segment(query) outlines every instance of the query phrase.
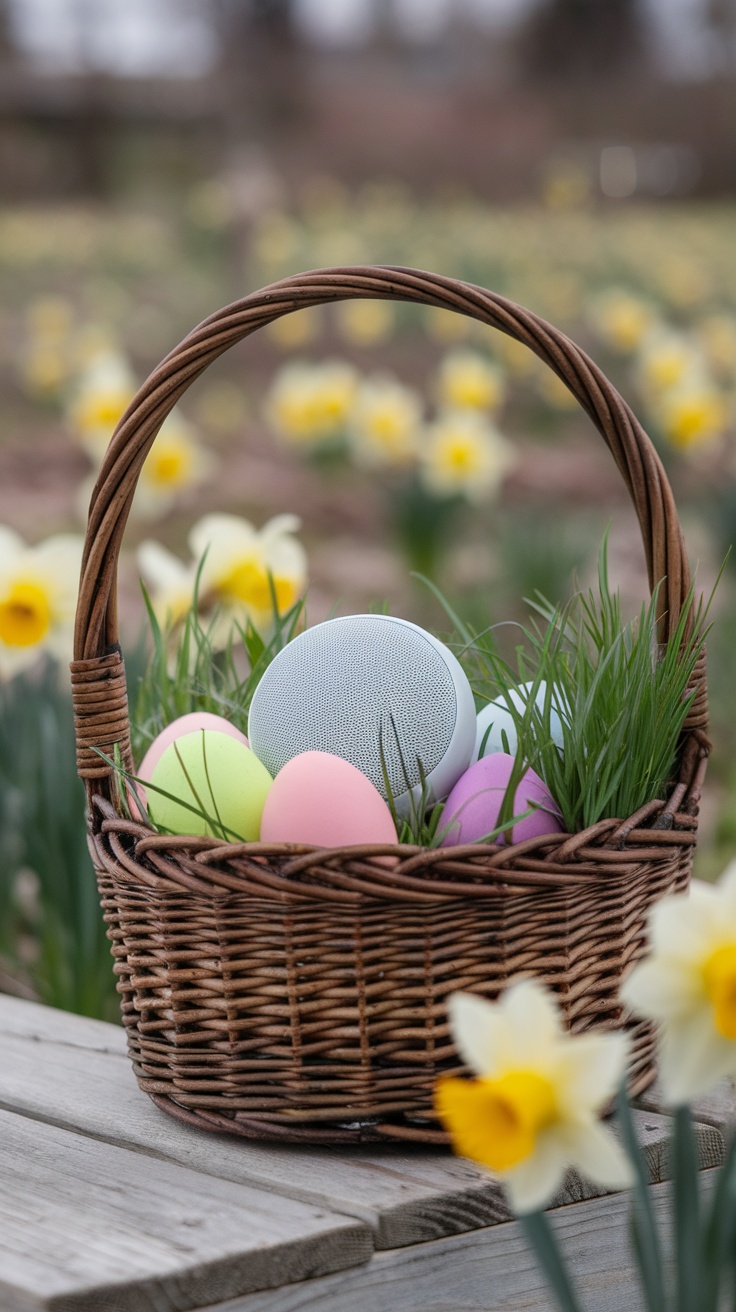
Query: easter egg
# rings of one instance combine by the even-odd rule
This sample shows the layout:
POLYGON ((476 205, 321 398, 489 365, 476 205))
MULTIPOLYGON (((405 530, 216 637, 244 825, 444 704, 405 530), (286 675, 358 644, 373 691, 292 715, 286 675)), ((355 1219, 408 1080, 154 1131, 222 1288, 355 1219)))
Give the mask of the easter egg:
MULTIPOLYGON (((151 780, 154 769, 166 749, 177 739, 192 732, 204 730, 218 731, 231 737, 245 746, 249 746, 247 737, 224 717, 205 711, 197 711, 180 716, 165 727, 152 742, 144 755, 137 773, 138 778, 147 782, 151 780)), ((136 803, 135 793, 139 796, 143 803, 147 808, 147 797, 146 790, 142 783, 130 784, 128 791, 131 813, 135 819, 141 818, 140 811, 136 803)))
POLYGON ((262 842, 287 842, 326 847, 338 847, 362 844, 395 844, 398 838, 390 809, 373 784, 357 767, 337 756, 319 751, 307 751, 294 757, 284 765, 275 778, 264 805, 260 833, 262 842))
MULTIPOLYGON (((516 724, 506 698, 503 694, 479 710, 476 718, 477 726, 475 743, 472 760, 476 762, 480 757, 507 751, 502 737, 505 733, 510 755, 515 756, 518 743, 516 724)), ((563 744, 562 724, 553 693, 553 701, 550 711, 550 730, 552 741, 562 750, 563 744)), ((509 691, 510 700, 520 713, 524 713, 533 684, 529 682, 509 691)), ((547 685, 543 680, 538 687, 535 703, 543 716, 547 685)))
MULTIPOLYGON (((443 834, 441 846, 450 846, 483 841, 497 827, 499 814, 515 762, 512 756, 502 752, 481 758, 470 766, 449 794, 440 821, 440 830, 443 834)), ((536 809, 514 825, 512 831, 506 830, 494 841, 502 844, 510 833, 510 842, 520 842, 533 837, 564 832, 560 811, 542 779, 532 769, 528 769, 517 786, 512 815, 521 815, 533 805, 536 809)))
POLYGON ((152 771, 149 790, 149 814, 155 823, 175 834, 208 835, 231 841, 254 841, 258 839, 262 809, 272 782, 266 769, 251 750, 240 741, 217 730, 204 730, 180 736, 166 748, 152 771))

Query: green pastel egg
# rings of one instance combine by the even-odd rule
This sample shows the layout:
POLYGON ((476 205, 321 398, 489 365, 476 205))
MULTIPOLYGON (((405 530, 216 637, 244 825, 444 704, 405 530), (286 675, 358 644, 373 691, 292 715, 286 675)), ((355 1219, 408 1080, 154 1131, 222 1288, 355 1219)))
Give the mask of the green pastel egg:
POLYGON ((152 821, 174 834, 215 836, 230 841, 258 841, 261 815, 272 779, 265 767, 252 751, 241 742, 217 730, 199 730, 180 737, 167 748, 154 768, 148 788, 148 806, 152 821))

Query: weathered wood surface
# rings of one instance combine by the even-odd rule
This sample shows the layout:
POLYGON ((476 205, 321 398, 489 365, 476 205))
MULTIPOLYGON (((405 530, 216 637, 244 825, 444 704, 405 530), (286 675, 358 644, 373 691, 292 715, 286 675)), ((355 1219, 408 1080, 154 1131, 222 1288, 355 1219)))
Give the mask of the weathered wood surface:
MULTIPOLYGON (((523 1312, 553 1312, 553 1300, 516 1221, 500 1226, 390 1252, 377 1253, 365 1267, 211 1306, 202 1312, 523 1312)), ((628 1245, 629 1195, 616 1195, 566 1207, 553 1214, 553 1222, 574 1278, 584 1312, 642 1312, 644 1308, 628 1245)), ((667 1184, 652 1186, 655 1211, 666 1241, 669 1205, 667 1184)), ((713 1172, 703 1175, 704 1191, 710 1193, 713 1172)))
POLYGON ((305 1278, 368 1260, 373 1248, 369 1230, 359 1222, 293 1200, 207 1176, 11 1113, 0 1112, 0 1305, 5 1312, 53 1308, 53 1312, 85 1312, 102 1308, 123 1312, 183 1312, 212 1301, 305 1278))
MULTIPOLYGON (((713 1090, 697 1099, 693 1106, 693 1116, 700 1123, 710 1125, 718 1129, 725 1139, 729 1139, 736 1129, 736 1090, 733 1083, 726 1079, 717 1084, 713 1090)), ((664 1105, 664 1100, 660 1084, 656 1082, 638 1101, 638 1107, 649 1110, 661 1110, 664 1105)))
MULTIPOLYGON (((356 1217, 371 1227, 376 1248, 392 1248, 430 1240, 507 1220, 510 1214, 501 1190, 479 1168, 444 1151, 386 1149, 318 1149, 246 1142, 230 1136, 206 1134, 186 1127, 159 1111, 137 1088, 120 1028, 7 997, 0 997, 0 1040, 4 1055, 0 1068, 0 1106, 112 1143, 133 1148, 219 1178, 250 1185, 356 1217)), ((635 1113, 640 1141, 645 1149, 653 1182, 664 1178, 668 1170, 667 1149, 670 1121, 656 1112, 642 1111, 635 1113)), ((697 1134, 701 1167, 716 1166, 722 1155, 722 1140, 716 1126, 698 1125, 697 1134)), ((555 1205, 597 1196, 601 1191, 571 1174, 555 1205)))

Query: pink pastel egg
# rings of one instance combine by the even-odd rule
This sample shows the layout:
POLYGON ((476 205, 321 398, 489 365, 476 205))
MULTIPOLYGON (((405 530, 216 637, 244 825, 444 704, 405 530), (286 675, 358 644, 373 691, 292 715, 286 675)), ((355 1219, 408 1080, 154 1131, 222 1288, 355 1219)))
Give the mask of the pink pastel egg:
MULTIPOLYGON (((237 740, 247 747, 249 746, 247 737, 224 717, 205 711, 197 711, 180 716, 165 727, 153 741, 144 756, 137 773, 140 778, 148 782, 152 779, 153 771, 167 748, 176 740, 185 735, 203 730, 219 731, 237 740)), ((129 804, 134 818, 140 818, 140 812, 132 795, 133 787, 146 805, 146 790, 140 783, 129 787, 129 804)))
MULTIPOLYGON (((515 763, 511 755, 499 752, 482 758, 469 767, 449 793, 440 821, 440 827, 444 834, 441 846, 451 846, 482 841, 496 827, 505 792, 515 763)), ((544 782, 532 769, 528 768, 517 788, 514 799, 513 815, 521 815, 533 805, 537 808, 496 839, 497 844, 505 842, 507 833, 511 842, 521 842, 533 837, 565 832, 560 811, 544 782)))
POLYGON ((262 815, 260 836, 262 842, 286 842, 326 847, 338 847, 365 844, 396 844, 396 829, 388 806, 370 780, 352 764, 334 755, 317 751, 308 751, 291 758, 277 774, 267 796, 262 815))

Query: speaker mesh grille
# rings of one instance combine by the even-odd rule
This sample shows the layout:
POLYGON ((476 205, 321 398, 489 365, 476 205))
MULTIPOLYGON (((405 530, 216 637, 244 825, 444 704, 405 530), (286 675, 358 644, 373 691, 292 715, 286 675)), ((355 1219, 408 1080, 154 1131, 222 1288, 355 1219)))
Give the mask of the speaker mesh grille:
POLYGON ((388 617, 367 615, 341 618, 312 627, 296 638, 271 662, 252 699, 248 731, 252 748, 273 776, 293 757, 308 750, 328 751, 356 765, 386 797, 379 743, 382 747, 392 792, 397 798, 408 788, 401 760, 403 754, 411 787, 419 782, 418 759, 427 775, 440 763, 452 738, 456 720, 457 697, 453 678, 441 653, 421 631, 388 617))

